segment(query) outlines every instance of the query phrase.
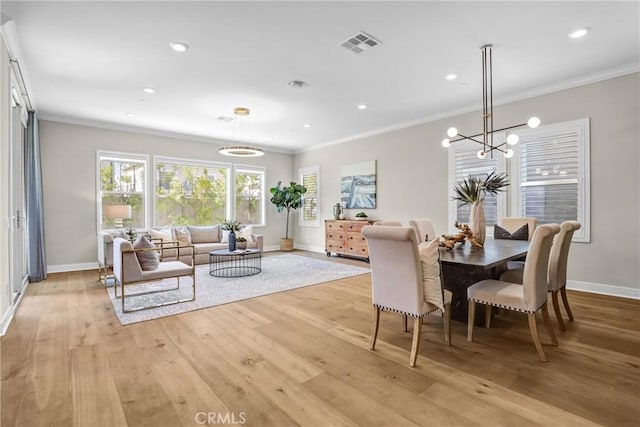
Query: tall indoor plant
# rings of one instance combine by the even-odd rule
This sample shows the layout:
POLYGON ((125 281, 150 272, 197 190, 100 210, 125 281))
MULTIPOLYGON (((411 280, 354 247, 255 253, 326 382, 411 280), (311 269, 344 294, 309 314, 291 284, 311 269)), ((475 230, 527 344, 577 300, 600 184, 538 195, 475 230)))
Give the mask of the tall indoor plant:
POLYGON ((469 227, 480 244, 484 244, 486 233, 486 224, 483 205, 486 194, 495 195, 499 192, 504 191, 505 187, 509 185, 508 179, 505 173, 501 173, 491 172, 485 177, 470 176, 454 186, 454 191, 455 195, 452 199, 462 202, 462 205, 467 204, 471 204, 469 223, 469 227))
POLYGON ((281 239, 281 251, 293 251, 293 239, 288 237, 289 217, 290 209, 297 209, 303 206, 303 195, 308 190, 302 185, 291 181, 289 186, 281 186, 281 181, 279 181, 275 187, 270 188, 270 192, 272 195, 271 201, 276 207, 278 212, 285 210, 287 214, 286 221, 285 237, 281 239))

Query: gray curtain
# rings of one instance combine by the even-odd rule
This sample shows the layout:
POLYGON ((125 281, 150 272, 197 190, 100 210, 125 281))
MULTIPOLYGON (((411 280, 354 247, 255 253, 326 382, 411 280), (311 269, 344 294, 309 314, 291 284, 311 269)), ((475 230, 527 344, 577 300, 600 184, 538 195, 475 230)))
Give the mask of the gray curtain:
POLYGON ((28 255, 28 273, 30 282, 37 282, 47 279, 45 246, 42 176, 38 124, 37 115, 33 112, 29 112, 26 140, 25 161, 26 205, 26 224, 28 255))

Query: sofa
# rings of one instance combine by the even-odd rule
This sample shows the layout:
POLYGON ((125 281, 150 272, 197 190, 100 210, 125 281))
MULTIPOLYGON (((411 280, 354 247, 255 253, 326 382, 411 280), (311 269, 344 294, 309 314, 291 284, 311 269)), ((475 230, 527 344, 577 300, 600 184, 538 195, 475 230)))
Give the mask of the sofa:
MULTIPOLYGON (((210 251, 228 248, 228 232, 221 229, 221 225, 213 225, 211 226, 197 226, 155 227, 145 232, 138 233, 148 236, 155 244, 163 247, 162 256, 163 261, 178 260, 176 249, 172 248, 178 242, 182 245, 192 245, 195 252, 195 264, 203 264, 208 263, 209 259, 208 255, 210 251)), ((98 253, 99 277, 104 280, 113 265, 113 241, 115 237, 125 237, 122 233, 105 231, 98 234, 98 253)), ((244 227, 240 232, 236 233, 237 237, 241 236, 247 238, 247 248, 257 248, 263 251, 263 235, 253 234, 253 227, 249 225, 244 227)), ((191 254, 181 248, 179 261, 191 263, 191 254)))
MULTIPOLYGON (((181 248, 179 256, 176 249, 170 247, 178 242, 181 246, 192 245, 194 249, 195 253, 194 259, 196 264, 204 264, 209 262, 209 252, 222 249, 228 249, 228 231, 222 230, 220 225, 214 225, 210 226, 182 226, 155 228, 151 228, 148 232, 151 238, 156 244, 163 247, 162 256, 162 261, 169 261, 178 260, 187 263, 191 263, 191 253, 181 248)), ((245 237, 247 240, 247 249, 263 249, 263 236, 258 234, 253 234, 253 227, 249 225, 244 227, 241 231, 236 233, 236 237, 245 237)))

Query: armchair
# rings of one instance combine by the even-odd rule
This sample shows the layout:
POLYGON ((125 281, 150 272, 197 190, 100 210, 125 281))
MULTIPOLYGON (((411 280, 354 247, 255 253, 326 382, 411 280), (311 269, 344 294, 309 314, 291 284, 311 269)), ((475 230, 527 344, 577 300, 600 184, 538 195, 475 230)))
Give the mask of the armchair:
POLYGON ((162 252, 164 248, 155 246, 146 248, 135 249, 130 241, 120 238, 115 238, 113 242, 113 270, 116 282, 114 291, 116 298, 122 298, 122 312, 130 312, 195 300, 196 293, 194 251, 192 245, 171 247, 175 250, 187 249, 191 259, 191 266, 181 261, 159 261, 157 268, 150 270, 144 270, 138 257, 141 253, 152 251, 162 252), (126 308, 126 300, 138 296, 178 290, 180 286, 180 277, 190 276, 192 283, 191 297, 183 299, 172 299, 132 308, 126 308), (177 286, 172 288, 154 289, 126 295, 126 286, 134 284, 154 281, 169 278, 176 278, 177 286), (120 296, 118 296, 118 287, 120 287, 120 296))

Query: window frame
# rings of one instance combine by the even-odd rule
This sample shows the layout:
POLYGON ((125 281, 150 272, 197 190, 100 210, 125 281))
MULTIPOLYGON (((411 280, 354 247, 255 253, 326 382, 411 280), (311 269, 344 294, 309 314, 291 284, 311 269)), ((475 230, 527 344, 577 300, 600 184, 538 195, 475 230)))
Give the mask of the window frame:
POLYGON ((153 156, 153 181, 151 184, 151 192, 153 195, 152 218, 151 222, 154 227, 160 227, 156 222, 157 189, 156 174, 158 163, 165 163, 199 167, 216 168, 227 168, 225 183, 227 191, 226 197, 225 218, 233 218, 234 210, 233 196, 235 193, 232 181, 233 163, 202 160, 198 160, 169 156, 153 156))
MULTIPOLYGON (((514 147, 515 154, 511 160, 510 171, 512 179, 511 184, 513 191, 511 202, 512 212, 516 212, 519 216, 523 216, 522 211, 522 187, 526 185, 521 182, 520 175, 520 165, 521 147, 528 142, 527 138, 537 136, 545 138, 576 131, 578 140, 577 154, 577 160, 579 171, 577 180, 578 188, 578 216, 577 220, 581 225, 581 229, 574 233, 572 241, 586 243, 590 242, 590 167, 590 117, 542 126, 535 129, 527 129, 518 132, 521 141, 514 147)), ((559 184, 564 182, 556 179, 555 183, 559 184)))
MULTIPOLYGON (((298 225, 301 227, 320 227, 321 223, 320 214, 321 210, 320 191, 320 169, 319 165, 315 165, 298 169, 298 176, 299 182, 303 185, 304 180, 303 175, 316 174, 316 192, 312 195, 316 200, 316 218, 313 220, 305 220, 303 216, 303 206, 299 212, 298 221, 298 225)), ((304 198, 307 194, 305 192, 304 198)))
MULTIPOLYGON (((459 232, 454 225, 457 220, 457 201, 453 200, 454 194, 454 187, 457 183, 456 178, 456 155, 460 150, 476 152, 481 149, 481 145, 473 141, 457 141, 448 148, 448 194, 449 198, 448 207, 448 233, 455 233, 459 232)), ((507 191, 503 192, 499 192, 496 196, 497 203, 496 222, 506 215, 507 199, 507 191)), ((507 171, 506 159, 502 153, 497 151, 494 153, 495 167, 496 173, 503 173, 507 171)), ((494 145, 500 145, 506 136, 504 133, 494 135, 494 145)), ((486 231, 486 238, 493 238, 494 227, 487 224, 486 231)), ((481 161, 492 161, 489 157, 481 161)))
POLYGON ((241 164, 233 164, 233 171, 232 169, 233 196, 232 217, 236 219, 236 199, 235 201, 236 193, 236 174, 240 171, 251 173, 258 173, 262 175, 262 179, 261 192, 262 196, 261 201, 261 210, 262 214, 261 223, 242 224, 245 225, 251 225, 255 227, 266 227, 266 201, 267 197, 266 188, 266 167, 260 166, 241 164))
POLYGON ((144 224, 142 231, 149 229, 151 208, 150 204, 149 195, 150 188, 149 175, 150 156, 145 154, 113 151, 96 149, 96 229, 98 234, 102 232, 107 232, 115 230, 114 228, 102 228, 102 213, 103 209, 102 202, 101 175, 101 162, 104 160, 109 160, 123 162, 135 162, 144 163, 145 168, 144 172, 143 199, 145 213, 144 216, 144 224))

